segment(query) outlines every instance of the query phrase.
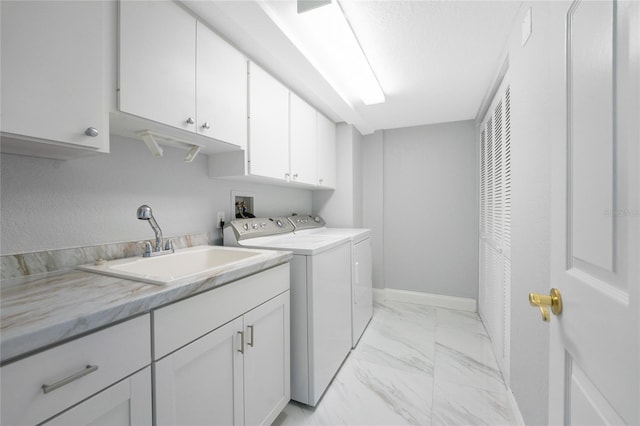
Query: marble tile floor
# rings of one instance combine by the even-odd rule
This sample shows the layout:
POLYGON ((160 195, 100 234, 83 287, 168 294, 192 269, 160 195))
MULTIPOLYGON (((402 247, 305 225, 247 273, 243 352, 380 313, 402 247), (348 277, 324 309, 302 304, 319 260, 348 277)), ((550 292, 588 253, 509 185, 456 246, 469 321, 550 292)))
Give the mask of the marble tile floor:
POLYGON ((274 422, 274 426, 329 425, 513 425, 517 423, 510 407, 508 394, 491 348, 490 341, 478 314, 399 302, 386 301, 375 305, 373 318, 356 348, 349 355, 317 406, 313 408, 292 401, 274 422))

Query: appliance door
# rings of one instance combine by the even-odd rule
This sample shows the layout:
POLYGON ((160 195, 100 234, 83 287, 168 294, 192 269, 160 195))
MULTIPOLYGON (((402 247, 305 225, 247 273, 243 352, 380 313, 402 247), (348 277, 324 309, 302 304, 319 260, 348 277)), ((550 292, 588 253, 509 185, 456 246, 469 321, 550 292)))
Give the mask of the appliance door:
POLYGON ((351 275, 350 254, 351 246, 348 242, 335 248, 307 258, 310 264, 308 270, 308 308, 310 320, 308 325, 309 333, 309 365, 310 369, 309 380, 310 405, 315 406, 351 349, 351 275))
POLYGON ((371 238, 366 238, 365 240, 353 245, 352 254, 352 337, 352 347, 355 348, 359 340, 372 317, 373 311, 372 272, 372 259, 371 238))

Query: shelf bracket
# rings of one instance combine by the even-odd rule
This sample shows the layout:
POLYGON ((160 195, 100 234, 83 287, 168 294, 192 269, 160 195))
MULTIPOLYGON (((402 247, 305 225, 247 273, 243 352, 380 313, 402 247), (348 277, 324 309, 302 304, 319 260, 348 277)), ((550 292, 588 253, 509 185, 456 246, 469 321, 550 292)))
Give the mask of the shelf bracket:
POLYGON ((196 157, 202 148, 202 146, 200 145, 169 137, 152 131, 147 129, 135 133, 144 140, 143 141, 151 153, 155 157, 163 157, 163 149, 159 146, 161 144, 187 149, 188 151, 184 158, 184 162, 192 162, 196 157))

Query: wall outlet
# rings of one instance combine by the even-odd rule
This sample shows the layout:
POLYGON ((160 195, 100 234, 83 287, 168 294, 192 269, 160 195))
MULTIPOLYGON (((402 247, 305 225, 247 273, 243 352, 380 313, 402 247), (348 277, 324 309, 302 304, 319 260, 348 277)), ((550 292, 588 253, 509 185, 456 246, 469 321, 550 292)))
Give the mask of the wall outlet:
POLYGON ((216 227, 217 229, 221 228, 221 223, 225 221, 225 213, 223 212, 217 212, 216 227))

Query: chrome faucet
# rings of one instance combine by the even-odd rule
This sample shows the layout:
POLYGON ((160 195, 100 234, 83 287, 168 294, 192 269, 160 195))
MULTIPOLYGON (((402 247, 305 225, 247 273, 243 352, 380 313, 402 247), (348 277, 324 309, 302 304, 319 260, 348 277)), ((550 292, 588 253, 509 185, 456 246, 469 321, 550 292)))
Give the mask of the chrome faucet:
POLYGON ((149 257, 172 253, 174 252, 173 244, 170 239, 168 239, 163 250, 162 246, 163 240, 162 232, 152 213, 151 208, 147 205, 141 205, 137 211, 137 218, 141 220, 147 220, 155 233, 155 247, 153 250, 150 242, 145 242, 145 250, 142 257, 149 257))

